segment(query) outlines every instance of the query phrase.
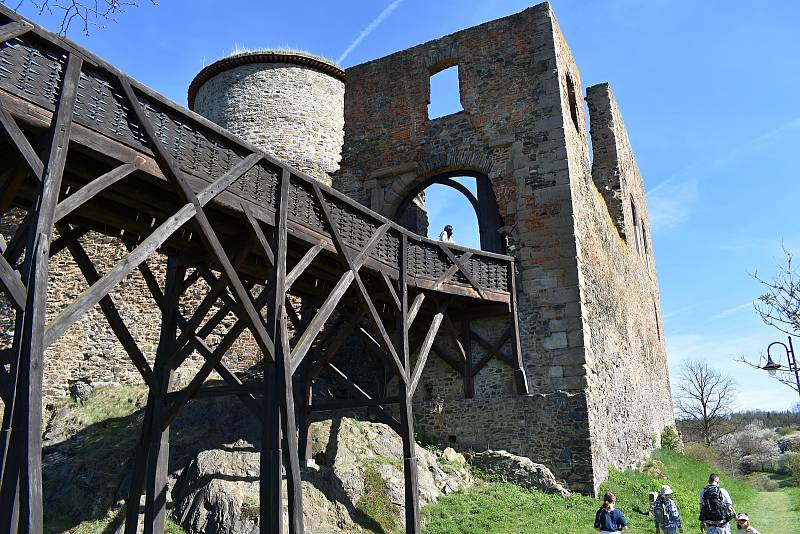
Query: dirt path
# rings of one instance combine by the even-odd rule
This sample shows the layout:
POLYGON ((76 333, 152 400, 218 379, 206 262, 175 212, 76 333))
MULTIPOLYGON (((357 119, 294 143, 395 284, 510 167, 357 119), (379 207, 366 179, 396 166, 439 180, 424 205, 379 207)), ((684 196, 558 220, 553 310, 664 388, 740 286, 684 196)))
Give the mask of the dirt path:
POLYGON ((800 512, 793 511, 790 497, 785 491, 777 491, 773 492, 760 492, 755 504, 755 510, 740 510, 749 513, 753 519, 753 525, 763 534, 800 534, 800 512))

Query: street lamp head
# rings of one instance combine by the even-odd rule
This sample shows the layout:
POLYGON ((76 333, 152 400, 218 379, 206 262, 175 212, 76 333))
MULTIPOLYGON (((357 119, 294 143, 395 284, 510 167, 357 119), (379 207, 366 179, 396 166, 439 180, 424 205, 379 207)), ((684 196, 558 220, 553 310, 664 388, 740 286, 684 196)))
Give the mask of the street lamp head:
POLYGON ((775 376, 777 371, 781 369, 781 365, 773 361, 768 354, 768 360, 766 364, 761 369, 768 371, 770 376, 775 376))

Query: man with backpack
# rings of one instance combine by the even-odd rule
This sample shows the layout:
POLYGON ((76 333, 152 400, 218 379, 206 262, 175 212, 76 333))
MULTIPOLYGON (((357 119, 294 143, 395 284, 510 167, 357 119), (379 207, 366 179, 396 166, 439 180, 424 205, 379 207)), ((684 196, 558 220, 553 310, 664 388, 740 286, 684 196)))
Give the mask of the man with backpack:
POLYGON ((678 508, 673 498, 673 493, 671 487, 667 485, 663 485, 660 489, 659 493, 653 503, 651 510, 656 529, 656 534, 683 534, 680 515, 678 508))
POLYGON ((708 484, 700 493, 700 514, 701 532, 705 532, 708 534, 732 534, 729 523, 735 516, 732 500, 726 489, 720 487, 720 480, 718 475, 712 473, 709 477, 708 484))

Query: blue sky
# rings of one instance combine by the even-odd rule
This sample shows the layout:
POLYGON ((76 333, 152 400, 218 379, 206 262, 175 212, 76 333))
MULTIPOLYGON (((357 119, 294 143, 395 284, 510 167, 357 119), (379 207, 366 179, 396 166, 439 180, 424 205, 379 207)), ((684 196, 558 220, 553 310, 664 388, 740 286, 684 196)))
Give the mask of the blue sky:
MULTIPOLYGON (((800 110, 796 103, 800 86, 800 42, 797 38, 800 4, 789 0, 768 2, 707 0, 703 2, 604 0, 553 0, 553 8, 580 69, 584 87, 609 80, 620 103, 645 182, 660 283, 667 344, 674 384, 679 363, 687 357, 702 358, 734 375, 739 387, 738 405, 742 408, 785 409, 797 403, 797 393, 732 360, 741 355, 756 356, 781 333, 761 324, 750 305, 761 289, 748 273, 772 276, 782 259, 781 244, 800 253, 800 235, 797 228, 798 176, 796 156, 800 145, 800 110)), ((237 48, 294 47, 342 61, 345 68, 492 19, 517 12, 532 4, 519 1, 450 1, 410 0, 258 2, 197 0, 190 2, 164 1, 157 7, 140 0, 141 6, 119 17, 119 22, 84 37, 74 27, 71 37, 152 88, 185 105, 188 83, 203 66, 237 48)), ((27 3, 21 13, 53 29, 59 27, 55 18, 39 15, 27 3)), ((449 213, 460 233, 460 241, 466 243, 468 216, 449 213)), ((459 199, 429 193, 429 203, 450 207, 459 199)))

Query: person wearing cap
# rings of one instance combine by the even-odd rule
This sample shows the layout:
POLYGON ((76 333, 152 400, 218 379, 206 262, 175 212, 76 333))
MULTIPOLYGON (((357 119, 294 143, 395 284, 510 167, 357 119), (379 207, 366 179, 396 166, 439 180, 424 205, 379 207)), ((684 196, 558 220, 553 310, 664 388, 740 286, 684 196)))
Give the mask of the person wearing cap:
POLYGON ((737 531, 745 532, 751 534, 760 534, 760 532, 751 525, 749 516, 745 513, 739 513, 736 518, 737 526, 737 531))
POLYGON ((453 227, 449 224, 444 227, 443 231, 439 234, 439 241, 450 243, 455 243, 455 241, 452 236, 453 236, 453 227))
POLYGON ((664 533, 665 534, 672 534, 683 533, 680 514, 677 505, 673 499, 673 491, 669 485, 662 485, 657 498, 653 505, 653 515, 655 523, 655 530, 656 534, 664 533), (656 507, 660 507, 663 513, 657 514, 655 512, 656 507))

